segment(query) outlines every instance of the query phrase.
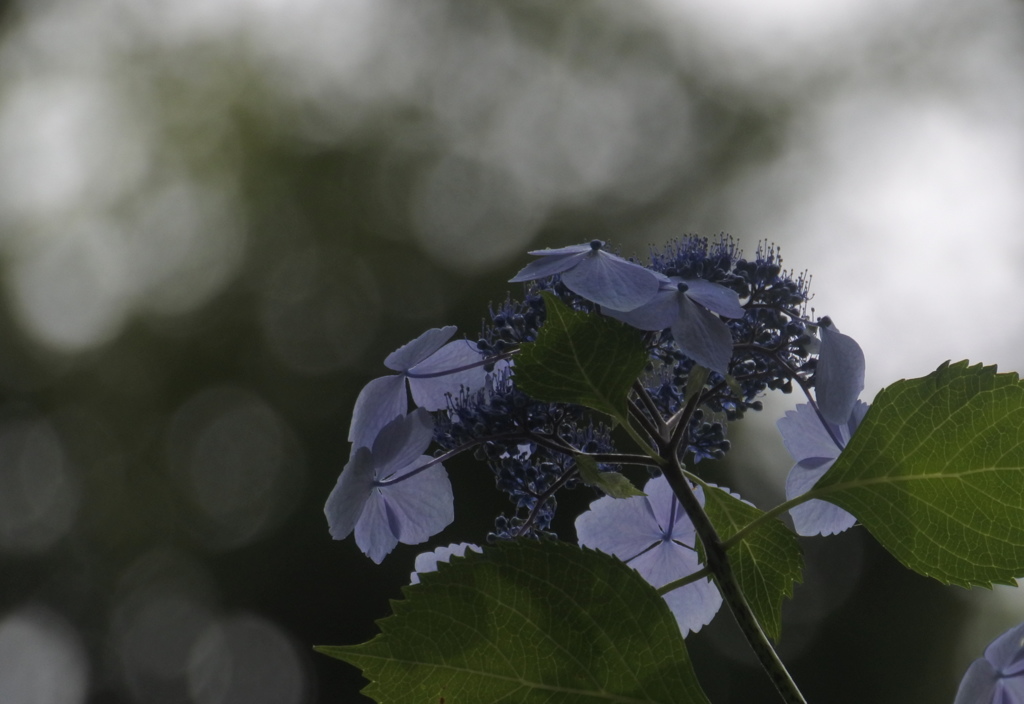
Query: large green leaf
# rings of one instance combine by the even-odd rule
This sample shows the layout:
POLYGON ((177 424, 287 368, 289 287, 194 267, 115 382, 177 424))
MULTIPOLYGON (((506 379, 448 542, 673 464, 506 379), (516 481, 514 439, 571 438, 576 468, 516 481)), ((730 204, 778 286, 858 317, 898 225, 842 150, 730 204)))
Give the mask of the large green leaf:
POLYGON ((534 343, 524 344, 515 360, 514 372, 516 383, 522 391, 542 401, 580 404, 622 419, 626 417, 628 409, 627 394, 647 363, 647 355, 640 331, 608 317, 576 311, 565 305, 549 292, 543 292, 547 317, 534 343))
POLYGON ((881 391, 846 449, 809 495, 838 505, 854 514, 881 544, 909 568, 948 584, 989 586, 993 583, 1012 584, 1014 577, 1024 576, 1024 389, 1016 374, 997 374, 995 367, 970 366, 962 362, 944 365, 924 378, 899 381, 881 391))
POLYGON ((316 648, 320 651, 358 666, 371 682, 363 693, 388 704, 488 704, 565 704, 606 702, 708 704, 698 684, 677 625, 665 602, 635 571, 611 556, 563 543, 524 541, 496 546, 440 566, 439 572, 422 575, 422 583, 405 589, 405 600, 392 602, 395 614, 378 622, 382 632, 366 644, 316 648))
MULTIPOLYGON (((793 597, 793 584, 802 580, 803 558, 797 535, 778 520, 765 520, 729 548, 727 552, 737 582, 760 625, 768 636, 777 641, 781 633, 781 612, 783 599, 793 597)), ((727 541, 755 520, 764 515, 762 511, 717 486, 705 485, 705 510, 723 541, 727 541)))

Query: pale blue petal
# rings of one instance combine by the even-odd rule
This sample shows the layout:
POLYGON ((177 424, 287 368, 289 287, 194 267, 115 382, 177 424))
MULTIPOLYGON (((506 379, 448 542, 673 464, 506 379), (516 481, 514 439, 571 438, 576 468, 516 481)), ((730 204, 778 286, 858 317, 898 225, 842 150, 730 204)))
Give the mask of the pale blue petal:
POLYGON ((366 447, 356 449, 341 474, 325 505, 324 510, 332 537, 339 540, 349 536, 363 512, 373 486, 373 470, 370 452, 366 447))
POLYGON ((427 331, 408 343, 391 353, 384 361, 385 366, 396 371, 405 372, 434 353, 454 335, 457 329, 455 326, 447 326, 443 328, 434 328, 427 331))
POLYGON ((530 254, 543 255, 541 259, 532 262, 518 272, 509 282, 524 282, 559 274, 577 265, 584 253, 591 251, 590 245, 580 245, 585 248, 580 252, 566 253, 559 250, 551 250, 548 256, 548 250, 535 251, 530 254))
POLYGON ((726 376, 733 348, 732 334, 727 324, 703 307, 692 302, 685 295, 680 300, 680 315, 672 326, 673 337, 677 345, 683 353, 698 364, 726 376))
MULTIPOLYGON (((692 574, 702 568, 695 550, 672 541, 661 541, 655 546, 628 563, 653 586, 659 587, 692 574)), ((703 579, 670 592, 664 597, 675 617, 684 637, 690 632, 694 632, 710 622, 721 606, 722 599, 713 583, 703 579)), ((693 545, 693 529, 689 520, 676 501, 675 509, 677 513, 674 532, 679 533, 688 545, 693 545)), ((663 507, 675 499, 665 500, 660 483, 650 486, 655 480, 650 481, 644 491, 651 489, 656 495, 656 502, 663 507)), ((664 488, 669 485, 664 480, 664 488)))
POLYGON ((382 428, 397 417, 406 415, 408 405, 404 375, 392 375, 374 379, 365 386, 357 398, 353 411, 348 436, 354 447, 370 447, 382 428))
POLYGON ((1024 663, 1024 624, 1020 624, 1002 634, 987 647, 984 653, 985 658, 996 668, 1004 674, 1009 674, 1020 670, 1019 666, 1024 663))
MULTIPOLYGON (((417 544, 425 541, 448 526, 454 520, 453 497, 450 481, 443 465, 437 464, 415 474, 408 479, 380 488, 386 498, 392 517, 392 522, 397 528, 397 539, 404 544, 417 544)), ((410 467, 421 466, 433 458, 423 455, 410 467)))
POLYGON ((657 293, 660 286, 659 278, 652 271, 599 249, 580 256, 577 264, 562 274, 562 282, 576 294, 599 305, 618 311, 629 311, 649 302, 657 293))
POLYGON ((822 500, 812 499, 789 510, 794 523, 794 531, 800 536, 826 536, 839 534, 853 527, 857 521, 856 517, 839 507, 822 500))
POLYGON ((624 499, 603 497, 590 504, 590 509, 581 514, 576 520, 575 525, 579 544, 613 555, 624 561, 634 557, 661 540, 662 534, 645 497, 632 497, 624 499))
MULTIPOLYGON (((548 248, 540 250, 533 250, 528 252, 530 255, 542 257, 549 257, 570 254, 575 254, 588 253, 594 249, 594 243, 586 243, 558 248, 548 248)), ((604 242, 599 242, 602 247, 604 242)))
POLYGON ((1024 681, 1019 677, 1000 679, 996 684, 993 696, 996 703, 1000 704, 1024 704, 1024 681))
MULTIPOLYGON (((845 531, 856 524, 856 517, 841 508, 823 500, 812 499, 789 510, 794 523, 794 530, 800 536, 831 535, 845 531)), ((808 492, 834 463, 833 459, 814 458, 797 464, 791 469, 786 482, 786 494, 788 500, 808 492)))
MULTIPOLYGON (((427 358, 408 370, 409 376, 414 378, 418 375, 442 373, 457 368, 480 362, 484 359, 476 343, 462 338, 448 343, 437 350, 427 358)), ((482 370, 481 366, 470 371, 482 370)))
POLYGON ((686 296, 713 312, 728 318, 743 318, 746 312, 740 303, 738 294, 733 290, 721 285, 702 279, 681 279, 687 285, 686 296))
POLYGON ((691 632, 696 632, 709 623, 720 609, 723 602, 722 597, 714 583, 707 579, 702 579, 675 590, 669 592, 663 596, 674 616, 684 637, 691 632))
POLYGON ((679 315, 679 298, 682 294, 675 289, 659 291, 650 302, 630 311, 618 311, 602 306, 601 312, 608 316, 621 321, 641 330, 650 331, 660 331, 668 328, 675 322, 679 315))
POLYGON ((467 549, 482 554, 482 550, 479 546, 469 543, 460 543, 439 547, 430 552, 422 553, 415 558, 414 565, 414 571, 410 575, 410 584, 419 584, 419 575, 436 571, 439 563, 449 563, 452 556, 463 557, 467 549))
MULTIPOLYGON (((808 404, 799 404, 795 411, 789 411, 777 424, 787 449, 797 462, 791 470, 786 481, 786 499, 793 499, 811 490, 816 482, 828 471, 841 451, 824 427, 822 421, 808 404)), ((835 534, 846 530, 856 524, 856 518, 847 511, 823 500, 812 499, 790 510, 796 532, 803 536, 835 534)), ((858 400, 850 414, 850 423, 854 428, 865 415, 868 405, 858 400)), ((852 432, 846 424, 833 428, 841 441, 847 442, 852 432)))
MULTIPOLYGON (((602 550, 623 559, 653 586, 658 587, 691 574, 701 568, 696 551, 674 541, 679 539, 691 546, 695 536, 692 524, 674 496, 667 480, 663 476, 650 479, 643 488, 647 496, 625 499, 601 498, 591 504, 591 508, 575 521, 580 545, 602 550), (664 539, 669 532, 675 540, 664 539)), ((720 608, 722 600, 716 587, 705 579, 670 592, 665 598, 684 636, 689 632, 698 630, 709 622, 720 608)), ((703 505, 703 491, 698 487, 694 490, 703 505)))
POLYGON ((844 448, 849 442, 853 434, 859 426, 866 414, 870 406, 865 402, 858 400, 855 404, 847 423, 833 428, 844 448))
POLYGON ((384 557, 392 551, 398 542, 397 526, 394 515, 390 511, 388 505, 381 488, 376 487, 372 490, 363 512, 355 526, 355 538, 357 546, 375 563, 380 564, 384 557))
POLYGON ((433 551, 421 553, 415 557, 414 564, 414 570, 410 575, 410 583, 415 584, 419 583, 419 573, 436 572, 439 558, 439 553, 443 548, 438 548, 433 551))
POLYGON ((443 466, 439 464, 420 471, 415 471, 434 459, 421 453, 431 444, 433 430, 433 418, 426 410, 416 409, 410 415, 397 417, 381 429, 374 441, 372 451, 359 446, 331 495, 325 508, 332 536, 342 539, 355 529, 356 545, 377 564, 400 542, 418 543, 444 528, 453 520, 452 495, 450 484, 443 466), (396 483, 383 485, 375 484, 382 479, 390 479, 396 483))
POLYGON ((787 478, 786 494, 788 499, 792 499, 809 491, 814 485, 831 467, 835 463, 835 458, 822 458, 818 457, 801 460, 792 467, 787 478))
POLYGON ((865 358, 859 345, 851 338, 830 327, 819 327, 821 338, 821 344, 815 376, 816 399, 820 410, 825 419, 836 424, 847 423, 858 397, 864 387, 865 367, 865 358))
POLYGON ((414 400, 418 406, 431 411, 441 410, 447 408, 447 393, 457 397, 461 388, 465 387, 468 392, 473 392, 485 386, 487 374, 483 366, 478 366, 456 373, 420 379, 417 375, 441 372, 481 362, 483 357, 475 343, 465 340, 456 340, 445 345, 429 357, 409 370, 409 385, 414 400))
MULTIPOLYGON (((659 537, 667 536, 688 546, 694 546, 695 532, 692 523, 676 497, 667 479, 662 475, 648 480, 643 489, 655 520, 660 528, 659 537)), ((704 506, 704 497, 703 490, 699 485, 692 488, 700 504, 704 506)))
POLYGON ((424 409, 416 409, 408 415, 397 418, 382 429, 373 444, 373 464, 378 481, 390 480, 395 473, 401 473, 418 462, 432 440, 434 425, 433 417, 424 409))
POLYGON ((651 271, 659 282, 659 291, 666 291, 671 290, 678 291, 678 284, 684 280, 679 277, 669 277, 657 271, 651 270, 651 271))
POLYGON ((814 458, 827 458, 834 459, 840 455, 840 449, 828 433, 818 415, 809 404, 798 404, 794 410, 786 412, 785 416, 776 422, 784 445, 796 462, 814 458))
POLYGON ((431 411, 437 411, 447 408, 449 396, 457 399, 462 385, 474 389, 482 388, 486 375, 482 368, 462 374, 464 381, 455 375, 450 375, 426 378, 409 378, 409 385, 415 404, 421 408, 431 411))
POLYGON ((650 585, 660 587, 672 581, 680 579, 689 575, 701 568, 697 553, 692 548, 682 546, 672 541, 666 541, 662 540, 655 544, 651 549, 628 562, 650 585))
POLYGON ((850 435, 857 429, 863 420, 870 406, 866 403, 858 400, 854 407, 847 427, 850 435))
POLYGON ((995 697, 998 674, 984 658, 979 658, 972 663, 961 682, 953 704, 997 704, 995 697))

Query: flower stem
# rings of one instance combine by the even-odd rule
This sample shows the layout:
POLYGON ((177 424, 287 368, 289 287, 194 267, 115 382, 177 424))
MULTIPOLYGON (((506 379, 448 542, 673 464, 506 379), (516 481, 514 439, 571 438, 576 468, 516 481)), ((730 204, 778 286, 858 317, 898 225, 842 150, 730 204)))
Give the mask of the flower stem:
POLYGON ((786 704, 807 704, 804 698, 762 629, 737 582, 723 542, 684 476, 674 447, 666 455, 670 461, 662 468, 666 478, 690 519, 704 547, 706 562, 725 601, 728 605, 736 621, 759 661, 786 704))

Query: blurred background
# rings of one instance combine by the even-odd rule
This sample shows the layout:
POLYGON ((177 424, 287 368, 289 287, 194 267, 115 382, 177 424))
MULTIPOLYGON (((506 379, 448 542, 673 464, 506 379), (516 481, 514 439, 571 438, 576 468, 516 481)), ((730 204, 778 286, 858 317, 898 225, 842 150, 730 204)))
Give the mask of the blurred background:
MULTIPOLYGON (((407 580, 417 548, 402 546, 377 568, 350 541, 331 541, 321 507, 347 458, 348 415, 361 385, 382 373, 385 354, 431 327, 454 324, 473 339, 489 302, 503 298, 528 249, 607 239, 629 257, 685 233, 731 233, 750 254, 761 240, 780 244, 787 266, 812 273, 813 307, 862 344, 868 359, 867 401, 887 382, 926 374, 948 358, 1024 369, 1024 328, 1019 305, 1024 251, 1024 4, 1009 0, 833 0, 692 0, 463 2, 447 0, 6 0, 0 6, 0 697, 3 704, 300 704, 362 702, 358 670, 313 653, 310 646, 366 641, 407 580)), ((989 640, 1024 618, 1024 602, 1012 588, 967 592, 908 574, 857 528, 837 538, 806 540, 807 578, 788 607, 781 651, 811 702, 951 702, 960 676, 989 640)), ((773 424, 797 399, 781 397, 731 431, 735 450, 707 476, 759 502, 778 501, 789 462, 773 424)), ((725 614, 687 642, 713 702, 771 701, 770 689, 725 614)), ((483 466, 451 462, 457 517, 438 542, 481 541, 504 504, 483 466)), ((571 519, 595 496, 581 491, 564 503, 562 535, 572 541, 571 519)))

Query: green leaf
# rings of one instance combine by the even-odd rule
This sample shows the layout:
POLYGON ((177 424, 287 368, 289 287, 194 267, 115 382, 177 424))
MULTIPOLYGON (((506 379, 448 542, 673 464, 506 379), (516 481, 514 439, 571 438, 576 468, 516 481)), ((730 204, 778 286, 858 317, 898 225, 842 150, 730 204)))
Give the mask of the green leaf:
POLYGON ((995 367, 969 366, 967 362, 946 363, 924 378, 898 381, 880 392, 846 449, 808 495, 834 503, 854 514, 886 549, 909 568, 949 584, 989 586, 994 583, 1012 584, 1015 577, 1024 575, 1024 389, 1016 374, 997 374, 995 367))
POLYGON ((405 600, 392 602, 394 614, 378 622, 382 632, 364 645, 317 647, 318 651, 358 666, 371 682, 363 693, 388 704, 479 704, 499 701, 503 704, 566 704, 604 702, 708 704, 698 684, 679 629, 665 602, 635 571, 613 557, 565 543, 522 541, 487 548, 483 554, 472 553, 421 577, 421 584, 405 588, 405 600))
POLYGON ((620 473, 612 471, 604 472, 600 471, 597 462, 589 455, 576 454, 574 458, 579 469, 579 476, 582 481, 589 486, 596 487, 612 498, 628 498, 634 496, 646 496, 629 479, 620 473))
MULTIPOLYGON (((729 546, 727 553, 736 579, 758 621, 767 635, 777 641, 781 633, 781 613, 783 599, 792 597, 794 583, 802 581, 803 557, 797 536, 779 520, 767 520, 760 523, 735 544, 729 546)), ((727 541, 765 513, 719 487, 704 484, 705 510, 723 541, 727 541)))
POLYGON ((546 320, 533 343, 523 344, 515 360, 514 373, 517 386, 526 393, 541 401, 579 404, 611 415, 621 420, 626 418, 628 410, 627 393, 648 362, 641 331, 608 317, 573 310, 545 290, 546 320))

